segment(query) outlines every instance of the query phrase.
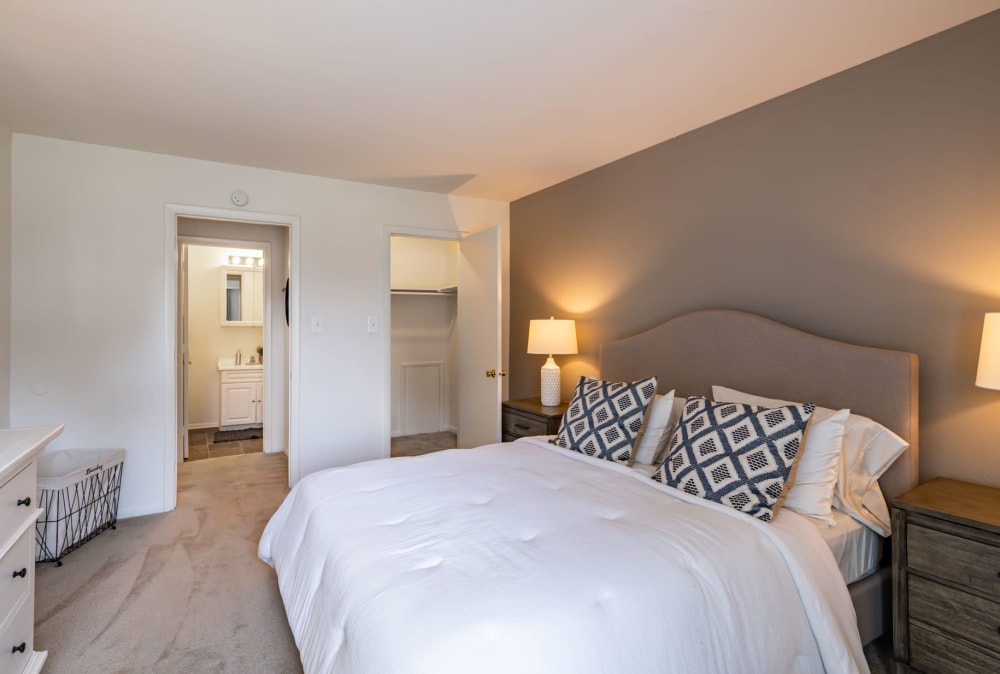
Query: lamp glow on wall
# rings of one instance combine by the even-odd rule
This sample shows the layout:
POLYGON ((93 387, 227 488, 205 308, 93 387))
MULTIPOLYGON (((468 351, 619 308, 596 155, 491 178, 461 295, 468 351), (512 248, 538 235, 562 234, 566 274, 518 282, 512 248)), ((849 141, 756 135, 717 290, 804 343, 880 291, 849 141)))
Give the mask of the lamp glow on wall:
POLYGON ((986 313, 985 318, 976 381, 978 387, 1000 390, 1000 313, 986 313))
POLYGON ((556 406, 561 402, 560 369, 553 359, 553 355, 574 354, 578 353, 576 335, 575 320, 546 319, 530 320, 527 353, 532 354, 548 354, 548 359, 541 369, 541 405, 546 406, 556 406))

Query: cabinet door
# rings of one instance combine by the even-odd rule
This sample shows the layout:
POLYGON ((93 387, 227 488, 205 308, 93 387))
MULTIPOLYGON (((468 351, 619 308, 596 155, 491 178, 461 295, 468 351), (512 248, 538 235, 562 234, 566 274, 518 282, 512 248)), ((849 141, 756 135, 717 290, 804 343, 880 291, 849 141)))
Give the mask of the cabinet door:
POLYGON ((257 393, 260 382, 245 382, 243 383, 230 383, 222 384, 221 392, 220 426, 227 426, 241 424, 257 423, 257 393))

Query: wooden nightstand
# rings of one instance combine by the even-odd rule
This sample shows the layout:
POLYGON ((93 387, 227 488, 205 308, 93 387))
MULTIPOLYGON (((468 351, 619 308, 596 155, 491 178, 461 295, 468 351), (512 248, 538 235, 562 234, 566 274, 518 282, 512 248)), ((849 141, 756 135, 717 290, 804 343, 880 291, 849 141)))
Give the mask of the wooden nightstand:
POLYGON ((526 399, 505 401, 502 405, 502 442, 508 442, 513 441, 521 437, 539 435, 552 435, 557 433, 564 413, 568 407, 568 403, 561 403, 556 406, 542 406, 539 397, 526 399))
POLYGON ((901 674, 915 671, 926 672, 1000 673, 1000 490, 939 477, 916 488, 893 501, 892 521, 894 606, 894 672, 901 674))

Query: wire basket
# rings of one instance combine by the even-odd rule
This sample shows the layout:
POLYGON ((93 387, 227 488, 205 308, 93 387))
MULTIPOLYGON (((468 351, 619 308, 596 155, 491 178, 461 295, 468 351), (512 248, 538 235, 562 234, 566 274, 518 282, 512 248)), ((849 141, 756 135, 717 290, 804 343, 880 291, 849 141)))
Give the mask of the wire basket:
POLYGON ((38 460, 38 505, 45 511, 36 523, 36 562, 55 562, 58 567, 62 565, 62 557, 79 547, 116 523, 125 453, 124 449, 104 450, 62 450, 44 453, 38 460))

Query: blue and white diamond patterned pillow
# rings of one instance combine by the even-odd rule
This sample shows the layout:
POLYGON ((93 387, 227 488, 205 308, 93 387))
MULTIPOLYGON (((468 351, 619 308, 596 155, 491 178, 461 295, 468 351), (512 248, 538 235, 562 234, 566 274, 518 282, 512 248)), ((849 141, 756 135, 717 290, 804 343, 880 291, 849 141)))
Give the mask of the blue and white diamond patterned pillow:
POLYGON ((799 454, 805 429, 815 407, 811 404, 792 405, 774 408, 764 408, 740 403, 716 403, 700 397, 691 396, 687 398, 680 422, 671 440, 667 458, 651 478, 699 497, 723 504, 767 522, 773 518, 776 503, 782 494, 785 483, 799 454))
POLYGON ((647 408, 655 395, 658 380, 656 376, 634 382, 609 382, 581 377, 567 410, 564 414, 559 433, 551 443, 594 457, 628 464, 637 437, 643 425, 647 408))

